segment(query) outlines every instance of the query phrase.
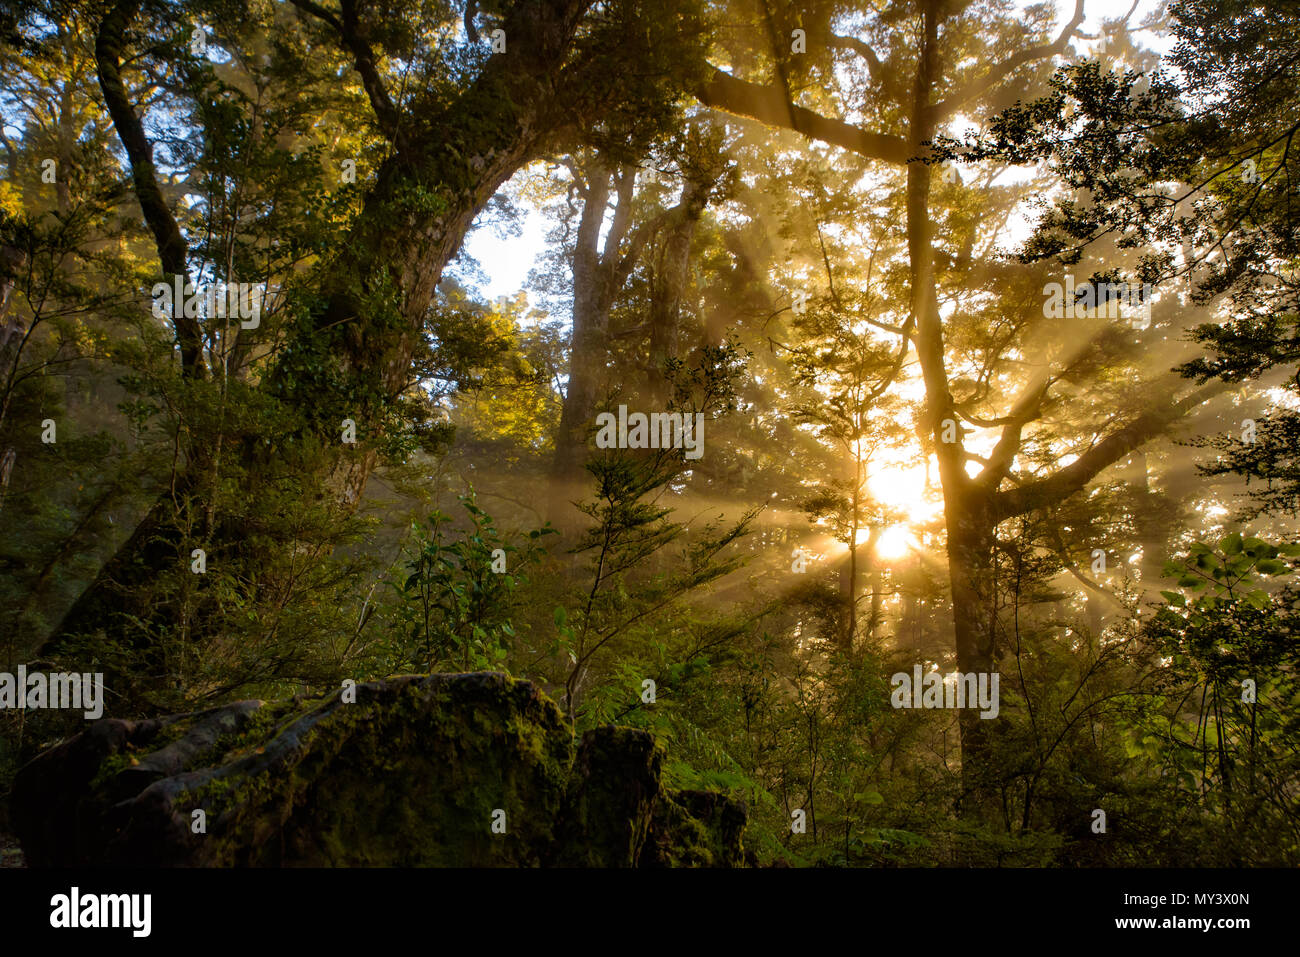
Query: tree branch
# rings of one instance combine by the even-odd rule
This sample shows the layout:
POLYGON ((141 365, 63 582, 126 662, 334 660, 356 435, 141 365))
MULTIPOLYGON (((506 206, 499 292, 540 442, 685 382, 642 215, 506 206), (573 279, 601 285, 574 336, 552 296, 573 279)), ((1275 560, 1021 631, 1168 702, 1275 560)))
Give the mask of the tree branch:
MULTIPOLYGON (((163 271, 171 275, 187 276, 188 245, 164 198, 156 178, 152 146, 145 133, 141 119, 136 115, 120 72, 120 63, 126 28, 137 12, 139 0, 118 0, 101 22, 96 36, 95 53, 99 83, 114 127, 127 154, 135 193, 152 234, 163 271)), ((196 319, 185 316, 183 309, 176 309, 173 321, 180 347, 183 375, 202 379, 206 373, 202 348, 202 331, 196 319)))
POLYGON ((1220 382, 1195 390, 1176 402, 1144 412, 1133 421, 1100 441, 1071 464, 1044 478, 995 494, 993 501, 994 520, 999 521, 1059 502, 1080 490, 1104 469, 1157 435, 1169 426, 1227 386, 1220 382))
POLYGON ((601 256, 601 268, 615 268, 615 264, 618 260, 618 250, 627 234, 631 220, 637 166, 622 166, 615 175, 615 206, 610 228, 606 236, 601 256))
POLYGON ((930 106, 933 122, 939 122, 953 114, 963 104, 989 91, 1017 69, 1029 62, 1060 54, 1064 51, 1070 39, 1084 20, 1084 0, 1076 0, 1074 14, 1054 42, 1026 48, 1002 63, 995 66, 983 77, 969 82, 952 93, 943 100, 930 106))
POLYGON ((867 44, 861 40, 853 37, 844 37, 832 34, 827 39, 828 44, 835 48, 846 49, 857 53, 867 61, 870 78, 876 82, 880 82, 882 75, 882 65, 875 51, 867 44))
POLYGON ((373 52, 367 42, 362 38, 355 0, 341 0, 341 20, 330 11, 311 0, 291 0, 294 6, 328 24, 337 32, 344 45, 354 58, 354 65, 359 74, 375 114, 379 126, 385 137, 401 150, 403 144, 398 113, 379 74, 373 52))
POLYGON ((713 77, 695 89, 696 97, 707 106, 754 119, 769 125, 789 129, 868 158, 905 166, 911 155, 905 140, 900 137, 868 131, 836 119, 825 117, 811 110, 795 105, 777 89, 740 80, 721 70, 715 69, 713 77))
POLYGON ((1054 381, 1052 377, 1043 375, 1040 381, 1026 389, 1008 414, 1002 420, 1002 434, 988 458, 986 467, 977 478, 977 482, 991 490, 996 489, 1008 472, 1021 445, 1024 426, 1041 415, 1042 402, 1054 381))
POLYGON ((1064 568, 1089 590, 1113 603, 1120 608, 1125 608, 1123 601, 1110 591, 1083 574, 1079 569, 1077 564, 1070 555, 1060 529, 1055 521, 1049 516, 1046 522, 1046 532, 1064 568))

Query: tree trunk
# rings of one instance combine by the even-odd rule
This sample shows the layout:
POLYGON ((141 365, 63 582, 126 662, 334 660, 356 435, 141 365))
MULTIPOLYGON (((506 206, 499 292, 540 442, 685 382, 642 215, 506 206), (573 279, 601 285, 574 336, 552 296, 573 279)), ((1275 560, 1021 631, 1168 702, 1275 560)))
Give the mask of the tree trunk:
MULTIPOLYGON (((990 674, 996 670, 996 600, 993 561, 994 528, 987 498, 975 493, 960 494, 945 496, 945 511, 948 539, 948 562, 951 586, 953 626, 958 670, 963 673, 990 674)), ((989 720, 980 717, 977 707, 971 705, 960 712, 959 723, 961 736, 963 790, 976 814, 987 798, 990 785, 987 763, 989 740, 989 720)))
POLYGON ((551 519, 558 523, 562 513, 567 513, 567 500, 577 497, 587 450, 588 434, 606 377, 605 373, 609 350, 609 312, 612 307, 614 290, 610 289, 607 262, 603 261, 598 248, 600 231, 611 191, 610 171, 597 161, 588 180, 573 258, 573 311, 568 383, 563 403, 552 468, 552 480, 555 490, 551 519))
POLYGON ((669 359, 676 358, 681 324, 681 304, 689 279, 689 253, 696 226, 703 213, 709 194, 709 184, 701 185, 688 176, 684 184, 682 198, 669 217, 671 223, 658 247, 650 292, 650 325, 647 392, 648 401, 658 408, 669 398, 664 372, 669 359))
MULTIPOLYGON (((966 459, 960 433, 954 441, 944 441, 945 432, 960 431, 945 365, 944 338, 936 285, 933 227, 929 207, 932 167, 916 160, 907 166, 906 225, 911 274, 912 306, 917 326, 917 351, 926 393, 927 427, 933 437, 944 496, 955 647, 960 672, 991 672, 994 660, 990 612, 992 608, 992 546, 995 523, 990 496, 978 490, 965 470, 966 459)), ((931 103, 932 91, 939 78, 938 5, 931 0, 924 4, 922 38, 909 133, 913 156, 924 157, 935 131, 931 103)), ((988 730, 976 707, 966 707, 960 715, 963 790, 976 799, 963 805, 978 816, 986 798, 988 730)))
MULTIPOLYGON (((879 633, 882 616, 883 590, 882 575, 878 560, 873 557, 870 570, 871 594, 870 614, 868 624, 868 641, 874 645, 879 633)), ((902 630, 900 626, 900 635, 902 630)))

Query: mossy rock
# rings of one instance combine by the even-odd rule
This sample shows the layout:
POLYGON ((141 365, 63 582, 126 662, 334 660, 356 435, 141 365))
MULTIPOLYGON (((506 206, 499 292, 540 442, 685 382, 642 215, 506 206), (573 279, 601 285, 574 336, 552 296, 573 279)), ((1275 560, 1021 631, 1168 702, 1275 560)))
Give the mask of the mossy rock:
POLYGON ((634 866, 647 839, 659 793, 664 751, 649 734, 635 729, 609 726, 588 731, 583 737, 574 765, 556 863, 565 866, 634 866))
POLYGON ((354 703, 341 694, 272 703, 246 701, 199 713, 141 722, 106 719, 41 755, 20 771, 12 794, 13 823, 30 866, 431 866, 729 866, 740 862, 744 809, 720 794, 697 806, 708 813, 696 820, 687 802, 661 786, 662 750, 649 734, 624 727, 589 731, 577 747, 558 707, 530 683, 493 673, 401 677, 356 685, 354 703), (205 812, 206 832, 194 833, 195 810, 205 812))
POLYGON ((741 867, 746 862, 741 839, 748 817, 744 806, 718 792, 699 790, 665 790, 660 793, 649 833, 638 860, 639 867, 741 867))

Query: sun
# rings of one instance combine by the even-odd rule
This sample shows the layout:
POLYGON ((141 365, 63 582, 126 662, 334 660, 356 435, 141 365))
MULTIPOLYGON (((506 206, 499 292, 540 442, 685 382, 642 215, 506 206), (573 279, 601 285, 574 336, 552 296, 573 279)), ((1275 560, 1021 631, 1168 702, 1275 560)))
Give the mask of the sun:
POLYGON ((917 524, 928 520, 936 514, 938 505, 928 486, 925 462, 886 462, 871 472, 866 482, 868 492, 877 502, 904 517, 909 524, 917 524))
POLYGON ((885 559, 895 559, 903 557, 908 551, 910 547, 909 535, 906 527, 902 525, 895 525, 887 527, 876 541, 875 551, 878 556, 885 559))
MULTIPOLYGON (((916 543, 907 525, 903 524, 896 524, 885 527, 876 534, 872 551, 876 557, 889 560, 900 558, 907 554, 916 543)), ((858 528, 855 544, 863 548, 872 538, 872 528, 858 528)))

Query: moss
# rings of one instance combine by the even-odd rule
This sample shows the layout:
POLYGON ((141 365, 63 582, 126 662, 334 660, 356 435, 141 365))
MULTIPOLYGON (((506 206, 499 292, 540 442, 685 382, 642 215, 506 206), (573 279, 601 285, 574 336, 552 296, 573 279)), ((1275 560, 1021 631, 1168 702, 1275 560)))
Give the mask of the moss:
MULTIPOLYGON (((223 764, 235 761, 256 749, 275 737, 278 731, 298 718, 320 706, 324 698, 307 699, 296 697, 285 701, 267 704, 263 703, 235 728, 218 738, 212 752, 219 756, 217 762, 223 764)), ((196 765, 191 762, 185 770, 189 770, 196 765)))
POLYGON ((139 764, 138 759, 129 749, 109 755, 105 758, 89 786, 90 790, 97 791, 107 786, 108 782, 129 767, 139 764))
POLYGON ((403 680, 396 686, 359 685, 356 705, 337 703, 288 725, 258 749, 265 766, 246 756, 213 775, 182 799, 209 812, 214 863, 280 863, 286 858, 305 864, 537 864, 541 856, 531 848, 548 843, 551 823, 559 809, 572 757, 571 743, 558 709, 546 710, 530 685, 494 675, 476 682, 403 680), (261 843, 255 840, 262 821, 282 822, 281 841, 261 843), (491 834, 491 813, 498 807, 507 811, 507 834, 491 834))
POLYGON ((183 737, 189 727, 188 715, 178 715, 160 719, 138 722, 124 722, 127 730, 120 748, 109 752, 103 759, 90 784, 91 792, 100 789, 124 770, 138 766, 143 757, 158 751, 183 737))
POLYGON ((656 798, 660 789, 665 752, 647 732, 629 728, 609 726, 590 730, 584 735, 573 770, 563 843, 557 862, 569 866, 630 867, 636 864, 649 835, 656 798))
POLYGON ((273 703, 249 702, 181 718, 168 728, 167 745, 152 737, 138 773, 126 773, 138 752, 124 747, 104 757, 87 800, 99 823, 85 830, 92 845, 86 862, 226 866, 631 866, 642 863, 706 865, 738 861, 739 830, 731 840, 720 827, 723 804, 664 794, 661 783, 664 751, 647 732, 610 726, 587 733, 578 747, 558 707, 530 684, 493 673, 409 676, 358 685, 356 703, 343 703, 340 694, 273 703), (196 807, 207 811, 207 834, 190 834, 190 815, 196 807), (493 811, 506 811, 506 833, 492 833, 493 811), (694 821, 697 808, 708 818, 694 821))
POLYGON ((747 816, 744 806, 717 792, 664 790, 656 808, 651 834, 639 864, 646 867, 743 867, 745 857, 741 840, 747 816))

